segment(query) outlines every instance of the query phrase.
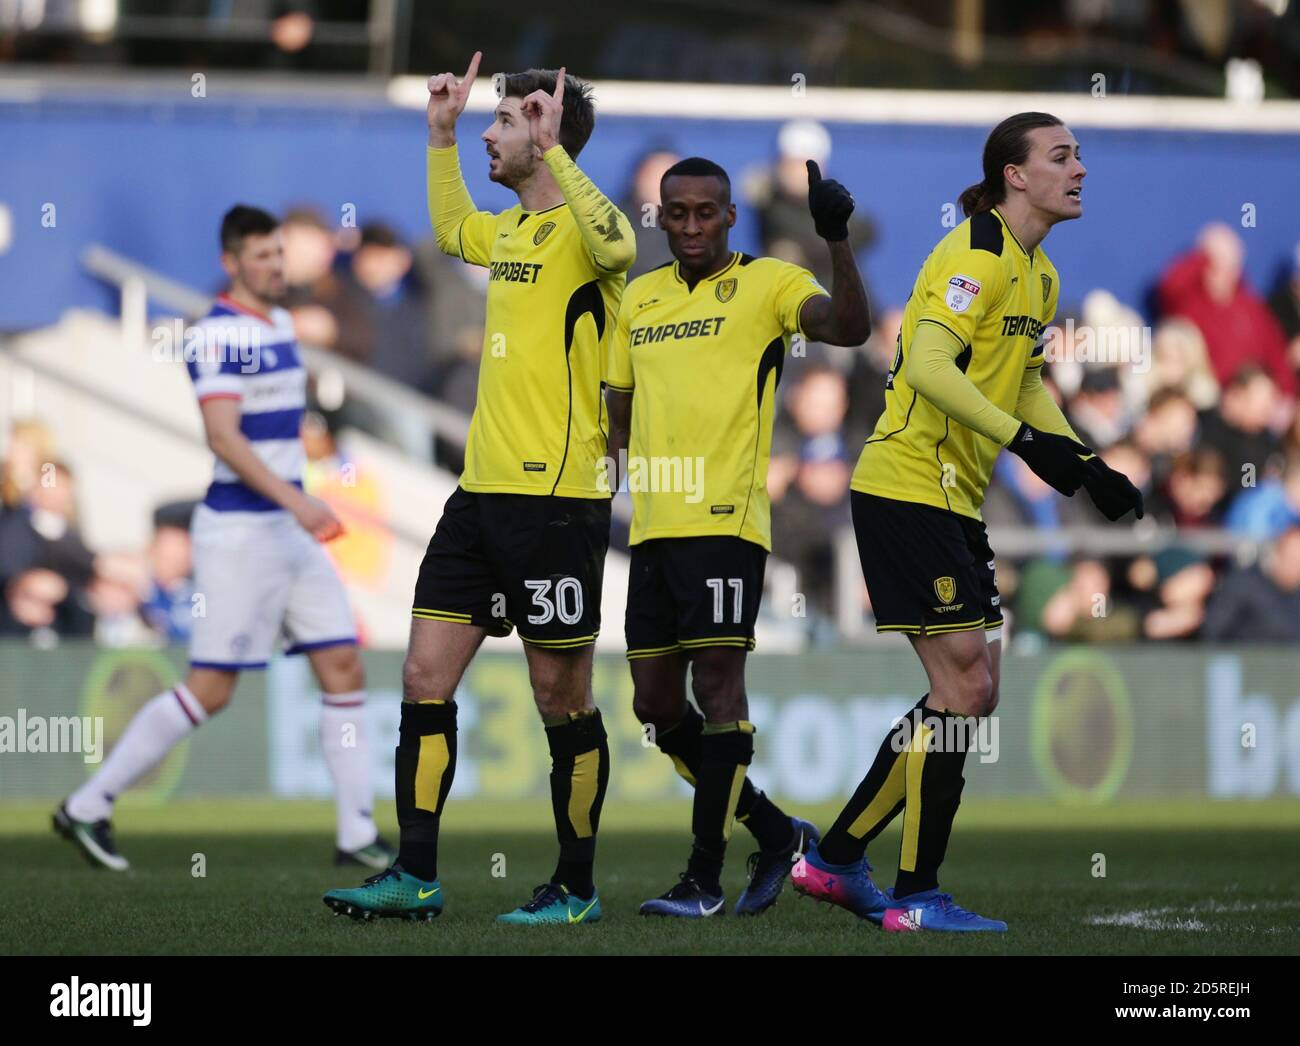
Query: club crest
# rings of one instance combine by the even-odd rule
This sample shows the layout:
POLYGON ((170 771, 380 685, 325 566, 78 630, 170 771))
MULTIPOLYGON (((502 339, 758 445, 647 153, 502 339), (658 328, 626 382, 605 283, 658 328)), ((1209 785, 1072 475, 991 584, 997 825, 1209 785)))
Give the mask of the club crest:
POLYGON ((542 224, 537 230, 534 235, 533 240, 534 245, 540 245, 545 239, 556 227, 556 223, 549 221, 542 224))
POLYGON ((735 296, 738 281, 734 278, 729 278, 719 281, 715 288, 715 294, 718 300, 723 303, 729 302, 735 296))
POLYGON ((954 577, 946 576, 935 579, 934 584, 934 590, 938 599, 945 604, 950 604, 954 601, 956 587, 954 577))

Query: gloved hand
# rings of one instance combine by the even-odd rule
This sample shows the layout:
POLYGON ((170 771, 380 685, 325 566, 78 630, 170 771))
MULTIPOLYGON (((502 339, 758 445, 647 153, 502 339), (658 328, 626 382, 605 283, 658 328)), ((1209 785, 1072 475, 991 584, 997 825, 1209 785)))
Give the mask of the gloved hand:
POLYGON ((1034 473, 1063 495, 1073 496, 1088 474, 1082 455, 1092 455, 1091 449, 1066 436, 1040 431, 1023 422, 1007 449, 1022 458, 1034 473))
POLYGON ((1111 468, 1098 456, 1085 461, 1085 476, 1083 484, 1097 508, 1112 522, 1117 521, 1129 511, 1134 510, 1136 520, 1144 517, 1144 504, 1142 494, 1123 473, 1111 468))
POLYGON ((809 182, 809 208, 813 216, 816 232, 819 237, 831 242, 846 240, 848 235, 848 220, 854 208, 852 196, 844 186, 835 180, 823 180, 818 164, 812 160, 807 160, 809 182))

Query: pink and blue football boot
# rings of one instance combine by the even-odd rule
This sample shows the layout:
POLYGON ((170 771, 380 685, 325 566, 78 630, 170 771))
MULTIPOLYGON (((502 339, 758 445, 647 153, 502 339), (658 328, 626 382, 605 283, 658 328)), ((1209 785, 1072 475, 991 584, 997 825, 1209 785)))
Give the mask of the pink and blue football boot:
POLYGON ((815 841, 809 840, 805 854, 793 867, 790 878, 795 891, 817 900, 841 907, 877 925, 882 924, 888 904, 888 899, 870 878, 871 867, 864 856, 861 861, 846 865, 831 865, 822 861, 815 841))

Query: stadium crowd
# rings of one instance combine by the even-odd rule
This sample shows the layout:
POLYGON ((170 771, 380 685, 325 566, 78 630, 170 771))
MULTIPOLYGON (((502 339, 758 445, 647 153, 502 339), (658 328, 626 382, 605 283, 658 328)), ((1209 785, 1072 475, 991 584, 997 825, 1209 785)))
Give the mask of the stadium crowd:
MULTIPOLYGON (((1017 553, 1015 540, 1002 540, 997 578, 1016 631, 1081 641, 1190 640, 1288 641, 1300 639, 1300 417, 1295 408, 1300 359, 1300 249, 1266 301, 1244 278, 1244 241, 1231 227, 1215 223, 1199 231, 1191 248, 1152 272, 1151 322, 1103 290, 1091 290, 1048 331, 1046 382, 1082 439, 1144 491, 1148 526, 1177 528, 1153 553, 1098 558, 1073 552, 1066 540, 1042 553, 1017 553), (1223 529, 1242 538, 1235 555, 1202 552, 1188 537, 1206 529, 1223 529)), ((429 241, 412 245, 386 224, 335 230, 310 206, 284 215, 289 306, 301 341, 360 364, 468 415, 473 411, 482 337, 487 271, 448 259, 429 241)), ((149 548, 134 553, 92 552, 78 534, 76 479, 38 420, 17 423, 5 441, 0 512, 0 636, 25 635, 39 643, 86 634, 113 645, 185 639, 189 597, 188 503, 158 506, 149 548)), ((795 567, 813 638, 834 638, 835 532, 849 525, 848 488, 857 453, 881 412, 902 316, 900 303, 876 302, 872 338, 857 350, 797 343, 784 365, 768 483, 773 505, 774 555, 795 567)), ((807 266, 827 283, 826 260, 807 214, 805 159, 832 168, 830 136, 817 124, 800 121, 782 127, 772 162, 737 179, 739 203, 756 214, 764 252, 807 266)), ((982 513, 989 527, 1052 531, 1102 522, 1086 497, 1060 499, 1014 455, 1001 455, 982 513)), ((309 413, 309 443, 351 425, 379 436, 417 458, 459 471, 461 449, 398 414, 352 398, 324 405, 309 413)), ((638 259, 629 279, 672 259, 652 219, 660 175, 678 158, 668 143, 656 143, 636 162, 620 200, 638 235, 638 259)), ((855 218, 849 236, 863 258, 876 239, 870 218, 855 218)))

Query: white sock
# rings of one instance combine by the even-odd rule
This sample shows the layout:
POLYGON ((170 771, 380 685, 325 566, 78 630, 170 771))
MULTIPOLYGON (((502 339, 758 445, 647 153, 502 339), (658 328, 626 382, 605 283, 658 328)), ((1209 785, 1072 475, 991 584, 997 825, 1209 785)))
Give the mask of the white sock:
POLYGON ((113 803, 119 794, 161 762, 171 749, 208 718, 200 703, 182 683, 155 696, 137 712, 97 772, 79 789, 68 798, 66 805, 69 815, 77 821, 96 821, 111 816, 113 803))
POLYGON ((372 844, 378 835, 372 814, 373 796, 369 747, 365 723, 365 691, 323 695, 320 725, 320 736, 323 755, 335 788, 337 819, 336 841, 339 849, 350 852, 372 844))

